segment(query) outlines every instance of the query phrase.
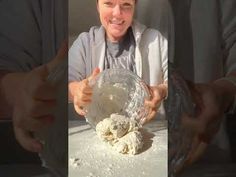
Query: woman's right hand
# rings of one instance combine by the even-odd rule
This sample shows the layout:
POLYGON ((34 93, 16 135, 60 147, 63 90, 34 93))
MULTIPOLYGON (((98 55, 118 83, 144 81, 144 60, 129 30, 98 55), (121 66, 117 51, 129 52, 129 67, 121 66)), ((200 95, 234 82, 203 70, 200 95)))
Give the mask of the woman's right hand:
POLYGON ((29 151, 36 152, 40 152, 43 148, 43 144, 32 135, 32 134, 40 131, 47 126, 51 126, 54 121, 54 116, 55 110, 57 103, 57 86, 52 83, 48 81, 48 76, 59 64, 67 59, 66 55, 68 50, 67 43, 65 40, 62 45, 58 51, 57 55, 48 63, 37 67, 28 72, 9 72, 2 78, 0 87, 3 92, 7 102, 11 106, 12 110, 13 126, 16 139, 23 148, 29 151))
POLYGON ((95 78, 100 72, 99 68, 95 68, 93 71, 93 73, 87 78, 79 82, 73 82, 69 83, 69 90, 70 98, 73 102, 74 106, 75 109, 78 114, 83 116, 87 113, 84 111, 84 107, 88 105, 91 101, 92 93, 92 88, 89 84, 91 80, 95 79, 95 78))

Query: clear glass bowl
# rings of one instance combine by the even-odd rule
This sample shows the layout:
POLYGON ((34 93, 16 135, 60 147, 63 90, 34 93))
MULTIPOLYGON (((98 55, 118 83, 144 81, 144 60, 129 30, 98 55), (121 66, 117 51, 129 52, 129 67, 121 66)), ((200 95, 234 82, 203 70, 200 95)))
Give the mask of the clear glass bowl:
POLYGON ((169 75, 169 80, 168 85, 169 89, 168 94, 168 98, 165 107, 166 112, 168 121, 168 177, 174 177, 178 176, 178 173, 183 170, 185 161, 190 151, 193 140, 194 135, 192 129, 183 124, 182 119, 183 114, 187 114, 194 119, 195 111, 194 100, 192 99, 191 92, 189 86, 182 76, 175 69, 171 63, 168 63, 169 75))
POLYGON ((144 106, 144 100, 150 98, 148 89, 145 83, 136 75, 130 71, 125 69, 107 69, 100 73, 96 79, 95 83, 93 85, 93 91, 92 102, 86 108, 87 112, 85 116, 87 120, 92 126, 94 129, 98 122, 104 119, 110 117, 111 113, 116 113, 120 115, 123 115, 129 118, 136 119, 140 126, 141 126, 145 120, 145 119, 149 112, 148 108, 144 106))

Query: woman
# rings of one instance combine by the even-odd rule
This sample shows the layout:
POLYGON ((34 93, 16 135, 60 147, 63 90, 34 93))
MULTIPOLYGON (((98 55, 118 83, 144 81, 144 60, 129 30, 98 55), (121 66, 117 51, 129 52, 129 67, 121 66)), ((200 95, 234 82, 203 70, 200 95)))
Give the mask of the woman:
POLYGON ((101 23, 101 27, 91 27, 90 31, 79 35, 79 36, 70 49, 69 54, 69 99, 74 102, 74 107, 78 114, 85 115, 83 107, 91 102, 92 89, 88 84, 90 79, 94 78, 101 71, 108 68, 124 68, 130 70, 135 73, 145 81, 150 87, 149 87, 152 94, 152 100, 146 101, 146 105, 152 109, 147 120, 153 118, 162 100, 166 97, 167 93, 167 40, 156 30, 147 28, 143 25, 133 20, 135 10, 136 2, 135 0, 97 0, 97 9, 99 13, 101 23))

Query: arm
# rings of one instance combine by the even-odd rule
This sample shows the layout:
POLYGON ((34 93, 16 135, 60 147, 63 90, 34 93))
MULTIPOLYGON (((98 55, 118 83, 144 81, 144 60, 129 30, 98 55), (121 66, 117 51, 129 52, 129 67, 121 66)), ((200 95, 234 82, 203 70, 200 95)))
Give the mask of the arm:
POLYGON ((74 105, 74 107, 77 113, 84 116, 86 112, 82 109, 91 102, 92 90, 91 86, 89 85, 89 81, 93 79, 99 74, 100 70, 97 68, 94 69, 93 73, 91 73, 91 76, 87 77, 86 70, 86 60, 90 60, 86 56, 86 47, 89 47, 89 42, 88 35, 87 33, 83 33, 79 35, 78 39, 74 42, 69 51, 69 66, 68 70, 69 74, 68 75, 69 79, 68 90, 68 98, 74 105))
POLYGON ((158 45, 160 49, 160 57, 161 69, 161 73, 159 73, 160 77, 157 80, 158 83, 154 86, 150 86, 149 88, 151 95, 151 100, 146 100, 145 103, 150 109, 150 113, 146 120, 149 121, 155 117, 156 113, 157 113, 162 101, 167 98, 168 92, 168 42, 166 38, 164 38, 159 32, 157 33, 158 39, 158 45))
POLYGON ((95 68, 92 74, 87 78, 81 81, 77 81, 69 82, 68 88, 69 86, 69 100, 71 100, 73 102, 76 112, 81 115, 83 116, 87 113, 83 110, 84 107, 90 103, 91 103, 92 92, 92 88, 89 84, 90 80, 93 80, 100 72, 99 68, 95 68))
POLYGON ((236 89, 236 42, 235 44, 236 36, 235 28, 236 26, 236 11, 233 10, 236 4, 236 1, 231 0, 227 1, 222 0, 218 0, 219 4, 219 10, 222 13, 218 15, 221 27, 223 54, 222 59, 224 75, 223 77, 216 80, 206 84, 195 84, 193 94, 195 98, 196 103, 198 109, 197 114, 197 120, 194 122, 189 119, 184 119, 185 123, 188 122, 188 125, 196 134, 194 141, 192 145, 192 149, 186 161, 187 165, 191 164, 198 160, 204 153, 206 148, 211 141, 214 136, 217 132, 222 121, 222 118, 224 114, 229 112, 229 110, 236 111, 232 106, 235 101, 236 89))

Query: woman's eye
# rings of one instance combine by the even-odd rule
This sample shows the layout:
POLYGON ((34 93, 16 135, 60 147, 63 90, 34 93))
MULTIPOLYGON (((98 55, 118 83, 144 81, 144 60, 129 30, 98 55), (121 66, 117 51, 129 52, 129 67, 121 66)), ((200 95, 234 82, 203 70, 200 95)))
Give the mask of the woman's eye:
POLYGON ((112 6, 112 2, 105 2, 104 4, 107 6, 112 6))
POLYGON ((125 8, 131 8, 132 6, 132 4, 128 3, 124 3, 122 6, 125 8))

